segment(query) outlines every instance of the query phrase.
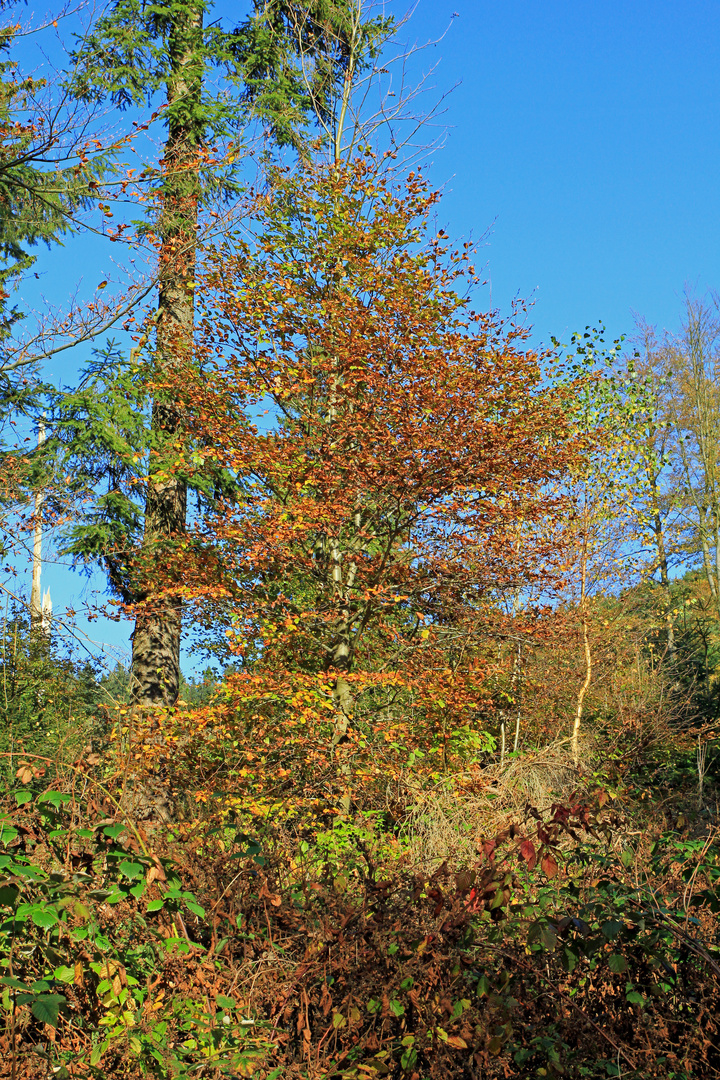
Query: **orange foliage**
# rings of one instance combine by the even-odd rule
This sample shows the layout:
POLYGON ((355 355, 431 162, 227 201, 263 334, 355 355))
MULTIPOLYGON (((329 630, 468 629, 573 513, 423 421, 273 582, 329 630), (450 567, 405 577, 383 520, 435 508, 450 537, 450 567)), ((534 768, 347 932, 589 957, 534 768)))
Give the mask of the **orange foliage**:
MULTIPOLYGON (((227 651, 239 668, 226 687, 224 728, 242 714, 249 733, 268 710, 288 734, 331 722, 341 678, 356 711, 378 726, 382 716, 414 714, 413 731, 426 746, 446 729, 482 728, 479 709, 487 698, 490 628, 500 626, 502 596, 539 580, 550 584, 557 560, 547 523, 561 508, 551 491, 576 453, 565 419, 562 396, 543 380, 542 357, 527 348, 525 328, 472 310, 465 296, 476 281, 468 249, 449 251, 444 233, 431 234, 427 220, 438 198, 412 173, 401 191, 390 190, 370 157, 340 168, 309 167, 296 176, 278 173, 246 221, 247 231, 206 252, 196 292, 200 322, 194 366, 167 376, 185 409, 186 438, 176 465, 206 490, 204 506, 171 556, 184 599, 194 604, 196 625, 225 630, 227 651), (543 521, 544 529, 518 528, 543 521)), ((193 722, 213 726, 209 714, 193 722)))

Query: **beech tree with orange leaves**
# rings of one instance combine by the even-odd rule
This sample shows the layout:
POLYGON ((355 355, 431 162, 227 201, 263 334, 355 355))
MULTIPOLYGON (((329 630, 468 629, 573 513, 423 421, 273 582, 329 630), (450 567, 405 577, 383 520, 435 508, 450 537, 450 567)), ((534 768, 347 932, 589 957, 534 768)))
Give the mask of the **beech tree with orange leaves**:
POLYGON ((483 693, 485 663, 478 645, 487 640, 489 620, 499 618, 498 599, 547 573, 554 554, 548 544, 517 545, 518 524, 558 512, 548 484, 563 473, 573 452, 560 396, 542 380, 541 357, 527 347, 524 328, 472 310, 466 294, 476 282, 468 248, 453 253, 443 233, 431 234, 428 218, 437 201, 420 176, 410 173, 403 190, 393 190, 382 180, 382 163, 367 155, 344 165, 312 166, 292 175, 277 171, 246 221, 253 238, 236 235, 206 253, 197 291, 199 320, 196 364, 168 387, 185 406, 192 444, 176 467, 225 478, 211 507, 196 519, 185 542, 176 547, 173 574, 207 626, 229 627, 229 647, 242 666, 230 681, 244 701, 270 696, 297 707, 302 686, 332 693, 333 745, 348 737, 358 697, 367 691, 370 710, 386 709, 407 692, 415 693, 430 724, 472 728, 483 693))

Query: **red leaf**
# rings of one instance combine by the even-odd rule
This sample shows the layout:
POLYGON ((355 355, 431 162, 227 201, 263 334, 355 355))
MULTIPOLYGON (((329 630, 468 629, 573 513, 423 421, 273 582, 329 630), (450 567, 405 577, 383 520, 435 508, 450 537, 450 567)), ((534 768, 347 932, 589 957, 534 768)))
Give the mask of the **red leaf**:
POLYGON ((522 857, 528 864, 530 870, 534 869, 537 862, 537 856, 535 848, 531 841, 529 839, 525 839, 520 845, 520 853, 522 857))
POLYGON ((493 860, 496 847, 496 843, 493 839, 489 841, 482 841, 482 849, 483 853, 488 860, 493 860))

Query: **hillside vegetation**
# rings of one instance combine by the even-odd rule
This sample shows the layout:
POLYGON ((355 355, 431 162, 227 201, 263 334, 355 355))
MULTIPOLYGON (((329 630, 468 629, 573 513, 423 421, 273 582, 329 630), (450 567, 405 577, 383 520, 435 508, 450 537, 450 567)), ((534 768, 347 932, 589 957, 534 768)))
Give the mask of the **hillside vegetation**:
POLYGON ((704 1080, 720 1075, 720 751, 720 308, 716 297, 687 295, 675 335, 639 323, 633 340, 607 342, 602 326, 536 348, 522 303, 505 313, 485 309, 471 244, 455 245, 435 219, 443 204, 415 160, 416 98, 388 81, 397 24, 356 0, 271 0, 231 29, 199 0, 115 0, 76 33, 59 70, 46 80, 23 76, 15 58, 23 27, 1 31, 0 98, 0 526, 5 596, 0 651, 0 1078, 460 1080, 538 1077, 704 1080), (26 314, 11 300, 15 286, 31 297, 37 242, 50 262, 80 233, 113 253, 115 270, 67 307, 26 314), (57 559, 88 575, 84 616, 50 609, 40 587, 57 559), (132 653, 107 669, 85 627, 102 617, 125 623, 132 653), (47 363, 66 351, 75 365, 61 384, 50 384, 47 363))

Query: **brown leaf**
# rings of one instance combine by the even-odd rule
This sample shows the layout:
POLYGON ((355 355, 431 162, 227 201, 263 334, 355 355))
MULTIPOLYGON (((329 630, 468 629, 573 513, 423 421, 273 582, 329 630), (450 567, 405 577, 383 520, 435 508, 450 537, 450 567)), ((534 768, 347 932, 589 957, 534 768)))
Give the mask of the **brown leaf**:
POLYGON ((455 879, 457 888, 460 893, 468 892, 474 882, 476 875, 473 871, 462 871, 457 874, 455 879))
POLYGON ((549 852, 543 855, 541 862, 541 867, 544 873, 550 878, 552 878, 558 874, 558 865, 554 857, 549 852))

